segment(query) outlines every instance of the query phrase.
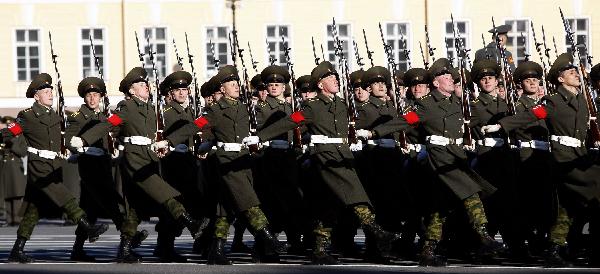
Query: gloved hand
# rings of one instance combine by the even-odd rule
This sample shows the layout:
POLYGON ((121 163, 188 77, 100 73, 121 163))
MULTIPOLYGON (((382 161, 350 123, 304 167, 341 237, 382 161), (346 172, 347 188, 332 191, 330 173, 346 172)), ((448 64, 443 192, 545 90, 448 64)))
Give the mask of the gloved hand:
POLYGON ((75 136, 71 138, 70 143, 71 146, 77 149, 83 148, 84 144, 84 142, 82 138, 75 136))
POLYGON ((151 149, 156 152, 163 149, 167 149, 169 146, 169 142, 167 140, 163 140, 163 141, 156 142, 151 144, 151 149))
POLYGON ((350 144, 350 150, 353 152, 362 151, 362 147, 363 147, 361 142, 359 142, 355 144, 350 144))
POLYGON ((260 140, 258 136, 250 136, 243 138, 242 141, 243 144, 248 146, 253 145, 258 145, 260 142, 260 140))
POLYGON ((356 130, 356 134, 357 138, 365 140, 368 139, 372 138, 372 134, 371 131, 363 129, 358 129, 360 130, 356 130))
POLYGON ((470 145, 463 145, 463 149, 467 151, 471 152, 475 151, 475 145, 474 143, 470 145))
POLYGON ((481 131, 484 135, 488 133, 491 133, 499 131, 501 129, 501 125, 497 124, 493 125, 487 125, 482 127, 481 130, 481 131))

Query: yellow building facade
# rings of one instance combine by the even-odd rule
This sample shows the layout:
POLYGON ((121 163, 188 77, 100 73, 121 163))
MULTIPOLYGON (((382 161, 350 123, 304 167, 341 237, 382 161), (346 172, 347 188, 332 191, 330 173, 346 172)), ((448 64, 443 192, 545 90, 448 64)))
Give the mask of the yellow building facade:
MULTIPOLYGON (((537 38, 541 43, 543 25, 551 59, 555 58, 553 39, 559 54, 566 49, 564 32, 558 9, 562 7, 566 17, 572 21, 577 37, 593 53, 600 37, 592 35, 600 21, 599 15, 592 12, 600 9, 600 0, 506 0, 502 1, 480 0, 237 0, 235 17, 238 39, 250 78, 256 73, 250 58, 248 44, 258 72, 270 63, 268 44, 277 65, 284 61, 280 37, 284 36, 289 46, 296 77, 309 73, 315 63, 311 40, 314 39, 317 58, 331 59, 333 55, 331 25, 335 16, 338 32, 349 58, 350 70, 358 69, 352 40, 356 41, 358 51, 366 68, 370 67, 364 41, 363 28, 376 65, 386 65, 386 56, 384 52, 378 24, 382 24, 383 38, 391 44, 394 56, 401 70, 408 67, 404 49, 406 44, 411 66, 423 67, 419 41, 425 49, 425 24, 427 27, 435 58, 446 57, 448 51, 453 52, 450 14, 455 18, 455 27, 471 50, 471 60, 476 49, 483 48, 481 33, 488 44, 492 35, 486 32, 492 27, 492 16, 497 24, 512 23, 510 51, 521 61, 527 53, 533 61, 539 61, 532 35, 531 22, 534 23, 537 38)), ((190 70, 185 40, 187 34, 196 74, 200 84, 214 73, 212 47, 221 64, 231 63, 231 50, 228 42, 232 24, 232 0, 0 0, 0 18, 4 19, 0 27, 0 80, 3 84, 0 94, 0 115, 15 115, 17 110, 30 106, 33 101, 24 96, 32 75, 41 72, 47 72, 56 79, 48 35, 50 31, 68 107, 75 107, 82 103, 76 92, 78 82, 86 76, 98 74, 90 49, 90 35, 114 105, 122 97, 118 90, 119 82, 131 67, 142 65, 138 53, 135 35, 137 31, 141 52, 147 53, 148 42, 156 56, 160 79, 176 69, 175 44, 185 70, 190 70)), ((144 63, 150 68, 147 54, 144 63)), ((238 55, 238 68, 243 69, 238 55)))

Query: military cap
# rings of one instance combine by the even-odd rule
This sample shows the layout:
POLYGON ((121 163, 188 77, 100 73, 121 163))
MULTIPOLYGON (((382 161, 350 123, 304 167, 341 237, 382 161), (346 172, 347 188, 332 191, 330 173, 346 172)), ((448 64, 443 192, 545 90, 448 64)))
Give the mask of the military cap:
POLYGON ((313 87, 310 75, 303 75, 296 80, 296 88, 302 93, 307 92, 311 92, 313 89, 313 87))
POLYGON ((364 82, 365 72, 363 69, 361 69, 351 73, 349 76, 350 78, 350 82, 352 87, 355 88, 363 86, 364 82))
POLYGON ((391 85, 391 76, 390 72, 387 68, 379 66, 374 66, 370 68, 365 72, 365 73, 363 81, 363 85, 367 86, 375 82, 382 82, 386 83, 387 86, 391 85))
POLYGON ((261 77, 261 74, 257 74, 251 79, 250 83, 253 89, 257 90, 257 91, 266 89, 266 85, 263 81, 261 77))
POLYGON ((452 69, 452 65, 448 59, 444 58, 439 58, 432 64, 428 71, 429 74, 432 80, 434 78, 437 76, 445 74, 449 74, 451 69, 452 69))
POLYGON ((541 66, 537 63, 532 61, 527 61, 520 63, 513 73, 513 77, 515 80, 515 82, 519 83, 524 80, 528 78, 536 78, 541 79, 543 75, 543 70, 541 66))
POLYGON ((405 85, 405 86, 409 87, 414 86, 418 84, 428 84, 430 79, 429 79, 427 70, 426 70, 422 68, 412 68, 405 72, 404 74, 403 81, 405 85))
POLYGON ((395 79, 399 86, 405 86, 404 78, 405 72, 400 70, 396 70, 394 74, 395 79))
POLYGON ((487 59, 482 59, 474 64, 472 68, 472 72, 473 82, 477 82, 485 76, 494 76, 498 77, 500 74, 500 67, 496 61, 487 59))
POLYGON ((160 84, 160 92, 163 96, 167 95, 170 90, 178 88, 186 88, 192 83, 193 79, 191 74, 185 71, 181 70, 172 73, 165 78, 160 84))
POLYGON ((15 120, 15 118, 10 116, 4 116, 0 121, 0 122, 4 124, 8 124, 14 122, 15 120))
POLYGON ((271 65, 262 70, 261 75, 262 82, 265 84, 274 83, 288 83, 290 80, 290 74, 287 69, 281 66, 275 65, 271 65))
POLYGON ((592 82, 592 83, 594 86, 594 87, 598 88, 598 81, 600 81, 600 63, 595 65, 591 68, 591 70, 589 74, 592 82))
POLYGON ((212 95, 212 92, 209 87, 209 81, 207 81, 203 83, 200 88, 200 92, 202 97, 207 97, 212 95))
POLYGON ((148 83, 147 77, 147 73, 145 69, 141 67, 136 67, 132 69, 127 73, 127 74, 121 81, 119 86, 119 90, 123 93, 127 95, 129 95, 128 91, 132 84, 139 82, 144 82, 148 83))
POLYGON ((333 65, 329 62, 327 61, 323 61, 318 65, 311 71, 311 75, 313 82, 315 86, 320 80, 330 75, 335 75, 339 80, 339 76, 333 65))
POLYGON ((106 93, 106 88, 105 84, 103 80, 97 77, 88 77, 86 78, 85 78, 81 81, 80 82, 78 86, 78 93, 81 98, 85 97, 86 93, 93 91, 100 93, 103 97, 106 93))
POLYGON ((214 77, 215 88, 220 85, 227 82, 232 81, 238 81, 239 79, 238 71, 237 70, 234 66, 230 65, 226 65, 226 66, 220 68, 218 72, 214 77))
POLYGON ((552 83, 556 85, 560 84, 558 81, 559 74, 563 71, 576 67, 573 63, 573 58, 571 54, 569 53, 564 53, 560 55, 559 55, 552 65, 548 73, 548 80, 552 83))
POLYGON ((26 91, 26 97, 29 98, 33 98, 35 93, 39 90, 42 89, 47 88, 51 88, 52 86, 52 78, 49 74, 45 73, 40 73, 34 77, 26 91))
POLYGON ((503 34, 507 33, 511 30, 511 26, 507 24, 504 25, 496 26, 496 28, 493 28, 488 31, 490 33, 494 33, 503 34))

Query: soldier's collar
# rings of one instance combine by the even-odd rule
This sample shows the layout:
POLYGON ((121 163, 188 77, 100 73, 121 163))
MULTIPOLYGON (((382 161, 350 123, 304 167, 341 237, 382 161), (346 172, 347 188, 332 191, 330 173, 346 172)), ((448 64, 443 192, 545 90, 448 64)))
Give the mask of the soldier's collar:
POLYGON ((147 104, 150 102, 145 102, 141 100, 141 99, 136 96, 133 96, 131 97, 134 102, 139 106, 142 106, 147 104))
POLYGON ((438 89, 434 89, 433 91, 430 91, 431 96, 434 97, 435 100, 438 101, 443 100, 441 99, 446 99, 447 97, 441 93, 438 89))
POLYGON ((370 96, 369 99, 370 102, 375 105, 379 107, 380 106, 384 105, 385 103, 385 101, 381 99, 374 96, 370 96))
POLYGON ((265 101, 272 107, 276 107, 281 104, 285 104, 285 100, 280 100, 277 98, 271 96, 267 96, 265 101))
POLYGON ((325 95, 321 92, 318 93, 316 98, 318 98, 328 104, 332 102, 333 102, 333 98, 331 98, 325 95))
POLYGON ((86 119, 93 114, 94 114, 94 110, 90 109, 86 104, 82 104, 82 106, 80 108, 79 112, 83 114, 86 119))
POLYGON ((42 105, 37 102, 35 102, 32 107, 32 109, 36 115, 36 116, 40 116, 45 114, 49 114, 51 109, 52 108, 47 107, 42 105))
POLYGON ((494 100, 494 97, 485 92, 481 92, 478 97, 478 99, 486 105, 490 103, 494 100))
POLYGON ((174 101, 171 101, 169 104, 171 107, 179 113, 182 113, 184 111, 184 107, 180 104, 174 101))
POLYGON ((571 100, 569 99, 573 97, 576 95, 567 90, 564 86, 561 85, 556 89, 559 94, 566 100, 571 100))

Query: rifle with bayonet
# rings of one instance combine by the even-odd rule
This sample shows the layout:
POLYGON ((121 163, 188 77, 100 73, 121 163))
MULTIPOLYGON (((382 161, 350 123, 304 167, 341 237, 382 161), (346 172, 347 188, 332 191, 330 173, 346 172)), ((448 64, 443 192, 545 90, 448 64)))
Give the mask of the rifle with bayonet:
POLYGON ((366 35, 365 29, 363 29, 363 36, 367 53, 367 56, 370 61, 372 67, 374 66, 373 57, 374 56, 372 56, 374 52, 369 49, 368 43, 366 35))
POLYGON ((422 44, 419 40, 419 44, 420 52, 421 54, 424 67, 425 70, 428 70, 429 68, 429 62, 427 60, 423 50, 422 44))
POLYGON ((435 62, 434 51, 436 48, 433 48, 431 45, 428 31, 428 27, 429 26, 425 25, 425 32, 426 42, 426 46, 428 50, 428 54, 427 59, 431 58, 431 62, 435 62))
POLYGON ((409 69, 412 67, 410 57, 410 51, 408 48, 406 37, 405 37, 403 32, 401 30, 400 34, 401 36, 401 40, 400 40, 402 44, 403 53, 405 57, 407 64, 407 68, 409 69))
POLYGON ((250 44, 248 41, 248 48, 250 56, 252 68, 254 69, 257 74, 258 72, 257 67, 258 63, 259 62, 254 60, 250 44))
POLYGON ((209 40, 211 54, 213 59, 212 61, 216 71, 217 69, 218 71, 220 64, 220 62, 216 55, 215 50, 215 44, 211 41, 213 40, 209 40))
POLYGON ((508 107, 508 115, 514 115, 516 112, 515 101, 517 96, 516 87, 512 78, 512 74, 507 58, 505 47, 500 44, 500 38, 497 32, 494 18, 492 16, 492 21, 496 46, 496 47, 500 55, 500 61, 499 59, 501 70, 501 76, 504 82, 506 91, 505 99, 508 107))
POLYGON ((175 55, 176 55, 177 63, 182 71, 183 69, 184 71, 183 62, 183 57, 179 57, 181 56, 179 55, 175 40, 175 38, 172 39, 175 55))
POLYGON ((357 43, 356 42, 353 37, 353 39, 352 39, 354 50, 356 62, 360 69, 363 69, 364 65, 364 63, 362 61, 362 57, 361 57, 359 52, 357 43))
POLYGON ((278 61, 277 60, 273 54, 271 52, 269 43, 267 39, 265 39, 266 47, 269 58, 269 62, 271 66, 276 64, 274 63, 278 61))
POLYGON ((542 38, 544 49, 545 56, 547 57, 549 63, 549 65, 551 61, 550 55, 550 51, 551 51, 548 47, 546 43, 546 38, 544 26, 543 24, 541 28, 542 30, 542 38))
POLYGON ((544 56, 542 52, 542 48, 540 47, 544 44, 538 42, 533 22, 531 22, 531 28, 535 46, 537 52, 543 69, 543 83, 544 89, 547 93, 548 92, 548 88, 550 88, 554 89, 552 84, 549 81, 547 76, 548 72, 548 66, 551 66, 550 65, 550 60, 548 60, 548 65, 547 67, 546 62, 544 60, 544 56))
MULTIPOLYGON (((91 34, 89 37, 91 51, 95 62, 95 65, 101 80, 104 81, 103 72, 99 59, 96 54, 95 47, 91 34)), ((111 116, 110 104, 107 92, 106 92, 103 97, 103 102, 104 108, 103 112, 106 118, 111 116)), ((109 131, 107 138, 107 143, 108 151, 111 155, 114 154, 114 140, 109 131)))
MULTIPOLYGON (((530 53, 529 55, 529 52, 524 50, 524 60, 525 62, 529 61, 529 59, 531 55, 530 53)), ((526 39, 522 31, 520 34, 520 38, 522 39, 524 45, 525 43, 526 45, 526 39)))
POLYGON ((144 68, 145 68, 145 61, 144 59, 145 55, 146 54, 141 51, 138 35, 136 30, 135 33, 134 31, 135 35, 137 48, 139 60, 141 63, 141 67, 144 68))
POLYGON ((338 57, 340 66, 342 67, 343 80, 345 83, 343 91, 346 98, 348 121, 349 121, 348 128, 348 144, 355 144, 358 142, 356 134, 356 122, 358 115, 355 102, 354 93, 349 90, 350 84, 350 79, 348 71, 348 64, 347 59, 344 54, 343 49, 342 43, 339 37, 336 23, 333 17, 333 22, 331 30, 334 38, 335 54, 338 57))
POLYGON ((481 35, 483 47, 485 54, 486 59, 490 60, 492 56, 490 55, 489 50, 486 43, 483 32, 481 35))
MULTIPOLYGON (((161 95, 159 90, 160 86, 160 83, 158 75, 158 71, 155 60, 155 53, 150 42, 149 36, 146 36, 149 60, 152 65, 152 70, 154 77, 155 86, 156 94, 155 106, 156 118, 156 127, 157 129, 155 138, 155 142, 158 142, 164 140, 163 134, 164 130, 164 118, 163 113, 164 109, 164 99, 161 95)), ((161 148, 163 149, 159 149, 158 154, 162 155, 166 154, 167 150, 166 148, 161 148)))
MULTIPOLYGON (((315 64, 316 65, 318 66, 320 62, 320 59, 321 58, 317 57, 317 55, 315 47, 314 37, 311 37, 312 47, 313 53, 315 64)), ((270 57, 270 54, 269 55, 270 57)))
MULTIPOLYGON (((200 97, 201 96, 194 65, 193 62, 193 55, 191 54, 189 44, 187 32, 185 34, 186 47, 188 59, 188 64, 189 62, 193 80, 194 90, 193 102, 189 102, 192 106, 193 114, 195 118, 202 117, 203 113, 200 97)), ((202 142, 201 133, 194 135, 194 146, 193 150, 195 155, 198 156, 199 152, 199 147, 202 142)))
POLYGON ((467 146, 473 145, 472 132, 471 133, 470 122, 471 116, 470 97, 471 91, 468 90, 469 86, 467 83, 465 71, 467 64, 468 49, 464 48, 462 44, 459 40, 457 33, 452 13, 451 15, 451 21, 453 32, 453 37, 454 39, 459 71, 460 73, 461 83, 463 90, 461 97, 461 106, 463 117, 463 143, 467 146))
MULTIPOLYGON (((296 80, 294 71, 293 67, 294 65, 291 60, 290 51, 291 49, 285 39, 285 36, 282 36, 282 42, 287 65, 291 78, 291 103, 292 113, 297 111, 299 107, 301 98, 298 97, 298 93, 296 92, 296 88, 295 84, 296 80)), ((302 148, 302 136, 301 132, 300 127, 295 127, 293 130, 293 147, 300 149, 302 148)))
POLYGON ((57 60, 58 55, 56 55, 54 51, 52 39, 51 32, 49 32, 49 36, 51 55, 52 61, 54 65, 57 80, 56 84, 58 101, 57 106, 57 113, 60 119, 61 140, 60 149, 60 153, 63 157, 67 157, 67 150, 65 144, 65 140, 66 120, 67 122, 65 111, 65 103, 64 96, 60 74, 58 69, 57 60))

